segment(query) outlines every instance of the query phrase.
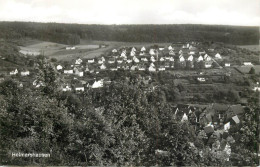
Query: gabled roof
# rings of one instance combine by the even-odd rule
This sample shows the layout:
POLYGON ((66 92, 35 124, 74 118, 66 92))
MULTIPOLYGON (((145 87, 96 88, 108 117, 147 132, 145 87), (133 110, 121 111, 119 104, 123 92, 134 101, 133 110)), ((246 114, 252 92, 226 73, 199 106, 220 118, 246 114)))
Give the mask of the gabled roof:
POLYGON ((236 124, 240 123, 240 121, 237 115, 236 115, 232 117, 232 119, 236 124))
POLYGON ((234 113, 238 115, 243 113, 244 112, 244 108, 240 105, 242 104, 236 104, 238 105, 234 105, 230 106, 230 110, 234 112, 234 113))

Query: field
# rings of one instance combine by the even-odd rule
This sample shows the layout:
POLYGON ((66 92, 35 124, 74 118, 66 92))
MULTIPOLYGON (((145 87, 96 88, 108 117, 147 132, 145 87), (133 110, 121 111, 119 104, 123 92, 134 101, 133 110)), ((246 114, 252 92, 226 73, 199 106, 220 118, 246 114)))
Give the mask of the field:
POLYGON ((243 66, 237 67, 239 70, 245 74, 249 74, 248 73, 252 67, 255 69, 255 73, 258 74, 260 73, 260 65, 255 65, 253 66, 243 66))
POLYGON ((238 47, 247 49, 253 51, 260 51, 260 46, 258 45, 242 45, 238 46, 238 47))

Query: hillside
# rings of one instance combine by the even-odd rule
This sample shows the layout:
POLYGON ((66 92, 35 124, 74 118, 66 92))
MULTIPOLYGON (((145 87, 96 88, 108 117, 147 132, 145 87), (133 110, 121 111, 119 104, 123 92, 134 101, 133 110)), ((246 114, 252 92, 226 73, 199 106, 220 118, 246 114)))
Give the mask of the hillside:
POLYGON ((167 25, 95 25, 73 24, 49 23, 21 22, 0 22, 0 38, 9 39, 20 39, 29 37, 30 38, 66 44, 72 45, 79 44, 81 39, 88 40, 110 41, 129 42, 173 42, 196 41, 207 41, 222 42, 237 45, 249 45, 258 44, 259 36, 259 27, 234 26, 212 25, 193 25, 189 24, 167 25))

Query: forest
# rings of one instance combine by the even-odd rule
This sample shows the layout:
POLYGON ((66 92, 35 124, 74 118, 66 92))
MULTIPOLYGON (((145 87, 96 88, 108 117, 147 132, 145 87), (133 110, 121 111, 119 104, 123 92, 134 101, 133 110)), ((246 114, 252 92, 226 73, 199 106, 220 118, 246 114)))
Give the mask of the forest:
POLYGON ((181 122, 174 117, 171 103, 168 103, 164 91, 156 90, 148 93, 143 90, 141 85, 136 82, 136 78, 132 76, 129 81, 113 82, 108 86, 98 89, 93 89, 77 94, 59 91, 58 87, 60 80, 53 65, 43 57, 37 59, 37 79, 46 84, 38 89, 31 87, 20 87, 17 81, 9 78, 0 84, 0 159, 2 165, 75 165, 80 166, 107 165, 148 166, 152 165, 169 166, 236 166, 240 165, 253 166, 258 162, 254 153, 257 134, 256 112, 260 108, 256 105, 257 97, 253 99, 245 113, 240 130, 230 128, 230 134, 237 137, 235 142, 230 141, 232 152, 230 161, 226 161, 226 153, 218 149, 218 144, 213 141, 207 140, 207 135, 202 131, 196 134, 189 122, 181 122), (12 152, 36 153, 51 153, 51 158, 20 158, 10 157, 12 152), (158 150, 163 150, 165 154, 157 154, 158 150))
POLYGON ((29 37, 30 38, 72 45, 79 44, 81 39, 88 40, 110 41, 131 42, 172 42, 201 41, 199 42, 207 41, 220 42, 237 45, 254 45, 259 43, 259 27, 212 25, 194 25, 190 24, 148 25, 98 25, 76 24, 47 23, 25 22, 0 22, 0 39, 21 39, 29 37))

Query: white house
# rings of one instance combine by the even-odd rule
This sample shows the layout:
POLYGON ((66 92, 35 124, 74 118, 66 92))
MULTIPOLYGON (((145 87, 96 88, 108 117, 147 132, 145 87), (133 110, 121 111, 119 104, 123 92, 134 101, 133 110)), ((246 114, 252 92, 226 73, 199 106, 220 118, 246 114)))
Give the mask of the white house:
POLYGON ((207 54, 205 55, 204 56, 204 60, 207 61, 211 61, 212 60, 210 56, 207 54))
POLYGON ((170 44, 170 46, 168 46, 168 50, 171 50, 169 51, 173 50, 173 48, 170 44))
POLYGON ((145 52, 142 51, 138 54, 141 56, 145 55, 145 52))
POLYGON ((193 61, 193 57, 194 56, 190 55, 187 60, 189 61, 193 61))
POLYGON ((68 46, 67 45, 66 50, 75 50, 77 48, 74 46, 68 46))
POLYGON ((155 56, 151 56, 150 60, 153 62, 155 62, 156 61, 154 57, 155 56))
POLYGON ((222 57, 218 52, 215 56, 216 59, 222 59, 222 57))
POLYGON ((125 58, 127 58, 126 53, 127 52, 122 52, 120 57, 125 58))
POLYGON ((250 62, 244 62, 243 64, 246 66, 252 66, 254 65, 250 62))
POLYGON ((201 82, 205 82, 206 81, 205 78, 199 77, 196 79, 201 82))
POLYGON ((190 55, 194 55, 195 53, 195 51, 190 51, 189 53, 190 55))
POLYGON ((182 54, 184 52, 181 50, 179 50, 179 54, 182 54))
POLYGON ((90 59, 89 61, 88 59, 88 63, 94 63, 96 61, 94 59, 90 59))
POLYGON ((78 58, 75 62, 76 65, 79 65, 83 62, 82 59, 78 58))
POLYGON ((181 122, 188 121, 188 117, 185 112, 181 120, 181 122))
POLYGON ((145 52, 146 50, 147 49, 143 46, 141 49, 141 52, 145 52))
POLYGON ((155 72, 156 70, 156 68, 154 66, 150 65, 151 66, 147 69, 151 72, 155 72))
POLYGON ((66 70, 64 70, 64 74, 73 74, 73 70, 71 68, 70 70, 68 69, 66 70))
POLYGON ((170 57, 169 61, 174 62, 174 58, 172 57, 170 57))
POLYGON ((226 123, 224 126, 224 130, 227 131, 230 129, 230 122, 226 123))
POLYGON ((149 60, 145 57, 141 58, 141 61, 147 62, 149 60))
POLYGON ((151 55, 155 55, 154 49, 150 49, 149 54, 151 55))
POLYGON ((229 63, 225 63, 225 67, 230 67, 231 64, 229 63))
POLYGON ((27 70, 25 71, 21 71, 21 76, 27 76, 31 73, 27 70))
POLYGON ((132 59, 127 59, 127 63, 132 63, 132 59))
POLYGON ((66 92, 67 91, 71 91, 72 90, 70 86, 69 85, 65 85, 67 86, 62 87, 62 91, 66 92))
POLYGON ((124 61, 122 59, 118 59, 117 62, 118 63, 120 64, 124 61))
POLYGON ((132 50, 130 54, 130 56, 135 56, 135 51, 132 50))
POLYGON ((137 65, 136 67, 135 65, 130 68, 131 71, 135 71, 137 69, 137 65))
POLYGON ((185 60, 185 59, 182 54, 181 56, 180 54, 179 59, 180 62, 184 62, 185 60))
POLYGON ((117 51, 117 49, 114 49, 113 48, 112 53, 116 53, 117 51))
POLYGON ((111 64, 115 63, 115 59, 112 58, 108 60, 108 63, 111 64))
POLYGON ((18 74, 18 70, 16 68, 15 70, 10 72, 10 75, 14 75, 18 74))
POLYGON ((145 66, 139 66, 138 70, 141 71, 145 71, 145 66))
POLYGON ((165 49, 166 48, 161 48, 160 46, 159 50, 161 51, 165 49))
POLYGON ((141 61, 139 59, 134 56, 133 59, 133 60, 135 63, 139 63, 141 61))
POLYGON ((103 87, 103 79, 102 79, 98 81, 95 81, 92 86, 92 88, 99 88, 103 87))
POLYGON ((155 67, 154 63, 151 63, 150 66, 155 67))
POLYGON ((84 91, 84 87, 82 86, 76 86, 75 89, 77 91, 84 91))
POLYGON ((131 50, 131 51, 135 52, 136 50, 134 46, 131 50))
POLYGON ((172 50, 170 50, 169 53, 169 55, 175 55, 174 51, 172 50))
POLYGON ((60 65, 59 65, 55 68, 58 70, 62 70, 64 68, 60 65))
POLYGON ((165 67, 163 66, 161 66, 157 69, 160 71, 165 71, 165 67))
POLYGON ((163 62, 164 61, 166 60, 162 57, 161 57, 159 61, 163 62))
POLYGON ((203 61, 203 56, 202 58, 201 54, 197 60, 198 62, 203 61))

